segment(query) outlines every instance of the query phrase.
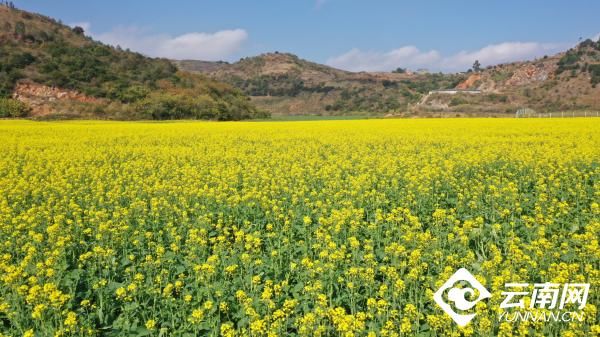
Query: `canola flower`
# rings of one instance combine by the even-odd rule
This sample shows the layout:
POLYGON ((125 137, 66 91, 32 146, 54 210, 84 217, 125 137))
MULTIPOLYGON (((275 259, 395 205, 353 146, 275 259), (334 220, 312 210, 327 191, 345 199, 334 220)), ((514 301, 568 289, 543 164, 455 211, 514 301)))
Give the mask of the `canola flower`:
POLYGON ((600 213, 600 121, 596 119, 458 119, 454 120, 397 120, 237 123, 145 123, 0 121, 0 336, 533 336, 590 336, 599 334, 598 309, 600 213), (585 322, 498 322, 497 309, 502 299, 498 295, 504 283, 517 281, 580 282, 591 283, 585 322), (477 305, 477 318, 461 330, 433 303, 432 294, 459 267, 467 267, 495 296, 477 305))

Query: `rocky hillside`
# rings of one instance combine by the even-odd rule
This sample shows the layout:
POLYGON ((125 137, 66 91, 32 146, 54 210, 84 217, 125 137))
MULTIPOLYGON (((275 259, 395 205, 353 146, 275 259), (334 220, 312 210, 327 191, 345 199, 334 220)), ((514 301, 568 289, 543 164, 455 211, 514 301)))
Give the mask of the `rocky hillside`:
POLYGON ((231 86, 198 74, 191 74, 180 71, 168 60, 148 58, 140 54, 107 46, 86 37, 83 29, 77 27, 73 29, 51 18, 0 5, 0 117, 22 116, 23 112, 13 112, 15 104, 7 98, 20 101, 20 105, 29 115, 49 118, 58 116, 96 118, 145 119, 170 119, 189 118, 230 120, 264 116, 241 91, 231 86))
POLYGON ((419 101, 421 97, 429 91, 440 88, 452 88, 464 79, 464 75, 416 74, 408 72, 400 73, 372 73, 362 72, 356 73, 344 71, 304 60, 292 54, 275 52, 243 59, 233 64, 220 63, 207 68, 205 61, 196 63, 189 61, 175 63, 183 70, 201 72, 217 80, 226 82, 240 89, 250 96, 256 105, 275 114, 346 114, 350 113, 397 114, 407 111, 409 107, 419 101))
POLYGON ((301 59, 294 55, 285 53, 270 53, 244 59, 232 64, 222 62, 209 64, 205 62, 188 61, 176 63, 182 69, 203 73, 208 76, 235 86, 251 96, 254 104, 275 114, 345 114, 356 112, 360 114, 425 115, 434 112, 477 114, 513 114, 517 109, 526 107, 544 112, 565 110, 600 109, 600 47, 600 43, 588 40, 569 51, 537 60, 496 65, 477 72, 454 74, 378 73, 354 73, 336 69, 301 59), (437 90, 459 88, 457 93, 437 90), (480 92, 460 92, 460 90, 479 90, 480 92))
POLYGON ((457 86, 458 89, 481 90, 481 94, 475 95, 468 93, 450 95, 437 93, 430 95, 424 103, 418 107, 422 110, 473 111, 502 112, 511 113, 520 108, 529 108, 542 112, 546 112, 570 110, 600 110, 600 41, 585 40, 575 47, 565 52, 531 61, 502 64, 486 68, 480 72, 470 74, 468 78, 457 86))

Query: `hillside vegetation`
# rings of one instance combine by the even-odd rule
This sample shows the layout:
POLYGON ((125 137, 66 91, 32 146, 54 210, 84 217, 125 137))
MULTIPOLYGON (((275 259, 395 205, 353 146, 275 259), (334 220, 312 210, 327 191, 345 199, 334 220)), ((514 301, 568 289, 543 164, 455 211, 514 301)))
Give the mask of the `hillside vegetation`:
POLYGON ((58 104, 49 98, 43 110, 52 113, 79 114, 74 109, 86 109, 82 105, 92 105, 93 115, 100 117, 111 117, 131 119, 173 119, 188 118, 230 120, 265 116, 253 106, 242 92, 228 85, 200 75, 181 72, 168 60, 149 58, 137 53, 105 45, 86 37, 83 29, 77 27, 73 29, 45 16, 34 14, 0 5, 0 97, 8 98, 14 95, 25 97, 30 96, 18 92, 18 83, 31 83, 73 91, 98 100, 86 99, 58 104))
POLYGON ((539 112, 548 112, 568 110, 600 110, 600 51, 600 41, 585 40, 565 52, 550 56, 546 56, 535 60, 490 66, 480 72, 474 72, 463 82, 457 86, 461 89, 477 89, 482 91, 480 95, 465 94, 451 95, 434 94, 429 96, 418 108, 422 111, 431 110, 459 111, 468 112, 499 112, 514 113, 517 109, 525 107, 533 109, 539 112))
POLYGON ((187 60, 180 61, 150 58, 137 53, 105 45, 86 36, 82 28, 71 28, 51 18, 0 5, 0 117, 143 119, 201 119, 234 120, 266 117, 270 115, 363 115, 430 116, 434 114, 470 115, 493 114, 497 116, 514 113, 519 108, 529 108, 541 112, 569 110, 600 110, 600 41, 586 40, 566 52, 529 61, 496 65, 464 73, 451 74, 433 73, 414 73, 400 68, 393 72, 350 72, 304 60, 293 54, 275 52, 242 59, 236 63, 187 60), (451 88, 480 90, 477 94, 460 92, 456 94, 432 91, 451 88))
POLYGON ((341 70, 304 60, 292 54, 275 52, 242 59, 234 64, 221 63, 208 66, 202 60, 197 63, 193 61, 175 62, 179 67, 184 70, 204 73, 213 78, 233 85, 252 97, 254 102, 260 107, 278 114, 347 114, 353 112, 380 114, 406 111, 411 104, 415 104, 428 91, 440 88, 452 88, 464 79, 465 75, 457 74, 370 73, 365 72, 355 73, 341 70))
POLYGON ((176 66, 189 71, 203 73, 212 78, 229 83, 251 96, 256 105, 275 114, 322 114, 326 115, 369 114, 385 114, 409 116, 427 116, 434 112, 471 115, 492 114, 498 115, 513 114, 517 109, 525 107, 544 112, 570 110, 600 110, 600 42, 588 40, 565 52, 535 60, 490 66, 481 70, 455 74, 398 72, 358 73, 344 71, 304 60, 292 54, 275 52, 242 59, 237 63, 194 61, 175 62, 176 66), (433 91, 450 88, 480 90, 480 94, 462 93, 452 95, 444 93, 429 93, 433 91))

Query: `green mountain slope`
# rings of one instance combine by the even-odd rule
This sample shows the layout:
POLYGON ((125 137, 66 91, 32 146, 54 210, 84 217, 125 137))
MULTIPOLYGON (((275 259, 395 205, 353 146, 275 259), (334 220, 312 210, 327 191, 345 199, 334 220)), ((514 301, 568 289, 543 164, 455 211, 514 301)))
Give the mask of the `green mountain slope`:
POLYGON ((26 103, 31 102, 33 107, 32 115, 66 114, 76 118, 83 110, 90 113, 84 117, 163 119, 193 118, 229 120, 264 116, 241 91, 228 85, 201 75, 181 72, 168 60, 149 58, 140 54, 107 46, 86 37, 82 29, 73 29, 45 16, 0 6, 0 97, 16 96, 26 103), (60 92, 49 88, 60 88, 60 92))
POLYGON ((283 53, 270 53, 244 59, 232 64, 189 61, 175 63, 182 69, 203 73, 212 78, 229 83, 250 95, 256 105, 275 114, 330 114, 339 115, 356 113, 387 114, 410 116, 426 116, 439 113, 466 115, 513 114, 518 108, 530 108, 540 112, 572 110, 600 110, 600 42, 586 40, 568 51, 555 55, 534 60, 491 66, 476 72, 453 74, 384 73, 348 72, 300 59, 295 55, 283 53), (459 88, 459 93, 437 90, 459 88), (460 90, 478 90, 478 92, 460 92, 460 90))
POLYGON ((196 64, 191 61, 175 63, 182 69, 189 71, 199 71, 213 78, 233 85, 248 94, 258 106, 275 114, 346 114, 354 112, 360 113, 381 114, 404 112, 430 90, 453 87, 466 77, 462 75, 398 73, 369 73, 365 72, 355 73, 341 70, 304 60, 292 54, 284 53, 268 53, 253 57, 245 58, 235 63, 206 66, 206 62, 200 61, 196 64))

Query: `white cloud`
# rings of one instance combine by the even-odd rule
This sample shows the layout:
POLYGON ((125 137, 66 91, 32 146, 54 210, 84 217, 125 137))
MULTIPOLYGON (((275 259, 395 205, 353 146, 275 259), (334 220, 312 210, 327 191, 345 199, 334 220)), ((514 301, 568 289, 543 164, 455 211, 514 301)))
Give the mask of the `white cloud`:
POLYGON ((153 57, 162 57, 174 59, 192 59, 213 61, 227 59, 237 52, 248 38, 247 32, 242 29, 223 30, 212 33, 194 32, 173 36, 166 34, 154 34, 147 30, 136 26, 119 26, 107 32, 101 33, 92 32, 90 23, 85 22, 71 24, 71 26, 80 26, 93 38, 109 45, 120 46, 153 57))
POLYGON ((472 52, 462 51, 457 54, 444 59, 441 65, 441 69, 462 70, 469 68, 475 60, 479 60, 482 65, 493 65, 508 62, 531 59, 536 57, 540 57, 546 54, 554 53, 559 51, 566 46, 559 44, 549 44, 533 42, 505 42, 503 43, 490 45, 472 52))
POLYGON ((506 42, 487 46, 475 51, 462 51, 453 55, 443 56, 436 50, 422 51, 414 46, 406 46, 387 52, 362 51, 358 49, 353 49, 346 53, 328 60, 327 64, 339 68, 354 71, 388 71, 400 67, 412 69, 426 68, 432 71, 464 71, 471 67, 475 60, 479 60, 482 65, 493 65, 501 63, 530 59, 557 52, 565 48, 569 44, 551 44, 532 42, 506 42))
POLYGON ((600 33, 596 34, 592 39, 593 41, 597 41, 600 40, 600 33))
POLYGON ((195 32, 185 34, 177 36, 172 36, 165 34, 152 34, 143 29, 133 26, 128 27, 118 27, 109 32, 100 34, 94 35, 95 38, 105 43, 130 49, 150 56, 177 59, 194 59, 214 61, 227 58, 239 50, 248 37, 247 31, 240 29, 228 30, 224 30, 213 33, 195 32))
POLYGON ((406 46, 384 53, 369 51, 365 52, 355 48, 339 56, 330 58, 326 64, 339 68, 352 71, 385 71, 394 69, 398 67, 407 67, 412 69, 426 67, 432 64, 440 61, 441 57, 439 53, 434 50, 426 52, 422 52, 414 46, 406 46))

